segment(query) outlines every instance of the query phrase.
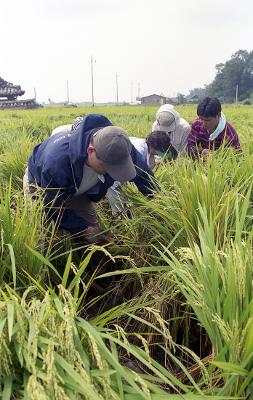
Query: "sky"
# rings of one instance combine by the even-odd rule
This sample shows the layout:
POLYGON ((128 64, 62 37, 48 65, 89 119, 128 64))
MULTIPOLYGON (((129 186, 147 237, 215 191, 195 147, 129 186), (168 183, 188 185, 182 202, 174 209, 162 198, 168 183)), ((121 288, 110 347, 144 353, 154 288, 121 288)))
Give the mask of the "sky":
POLYGON ((252 22, 253 8, 253 0, 242 0, 236 2, 224 0, 70 0, 0 0, 0 42, 0 77, 15 84, 19 84, 26 92, 23 98, 33 98, 35 87, 38 102, 47 102, 49 98, 55 102, 67 100, 67 80, 69 88, 69 99, 73 102, 91 101, 91 66, 93 66, 94 102, 116 101, 116 74, 118 85, 118 100, 130 102, 139 95, 162 94, 169 97, 182 93, 188 94, 189 90, 210 83, 215 77, 215 65, 226 61, 239 49, 253 50, 253 26, 252 22), (92 55, 94 62, 90 64, 92 55))

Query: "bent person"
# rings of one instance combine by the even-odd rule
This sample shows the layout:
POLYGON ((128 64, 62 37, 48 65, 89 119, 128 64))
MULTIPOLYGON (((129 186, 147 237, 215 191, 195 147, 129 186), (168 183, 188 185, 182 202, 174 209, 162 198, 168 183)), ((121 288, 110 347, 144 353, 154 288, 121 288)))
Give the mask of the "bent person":
POLYGON ((178 153, 180 155, 186 155, 188 137, 190 133, 190 126, 188 122, 182 118, 181 118, 179 113, 175 110, 173 106, 169 104, 163 104, 159 109, 156 115, 156 119, 153 124, 152 131, 163 131, 168 133, 170 137, 171 144, 178 153))
MULTIPOLYGON (((153 169, 155 165, 155 157, 159 156, 158 157, 166 161, 171 161, 177 157, 177 152, 171 144, 170 137, 166 132, 162 131, 154 131, 149 134, 146 139, 142 138, 131 137, 129 138, 132 144, 135 148, 140 154, 150 169, 153 169)), ((115 215, 124 211, 125 208, 128 203, 127 197, 122 194, 120 186, 121 186, 120 182, 115 182, 113 186, 108 190, 106 196, 110 204, 112 210, 112 214, 115 215)))
POLYGON ((188 140, 187 149, 190 156, 194 158, 200 155, 204 156, 208 153, 219 148, 223 145, 226 147, 233 147, 237 149, 240 148, 240 144, 237 132, 230 123, 228 123, 225 116, 221 110, 221 102, 216 98, 205 97, 198 105, 197 110, 198 118, 192 123, 191 130, 188 140))
POLYGON ((156 186, 154 182, 153 173, 139 153, 131 143, 125 131, 111 123, 107 118, 101 115, 92 114, 85 117, 76 129, 74 134, 65 134, 59 133, 51 136, 43 142, 35 147, 29 159, 27 177, 30 191, 34 192, 37 187, 43 189, 45 209, 49 217, 54 219, 59 227, 71 233, 81 235, 85 240, 96 242, 95 236, 101 232, 97 217, 94 203, 102 199, 115 181, 125 182, 129 181, 134 182, 143 195, 151 195, 156 186))

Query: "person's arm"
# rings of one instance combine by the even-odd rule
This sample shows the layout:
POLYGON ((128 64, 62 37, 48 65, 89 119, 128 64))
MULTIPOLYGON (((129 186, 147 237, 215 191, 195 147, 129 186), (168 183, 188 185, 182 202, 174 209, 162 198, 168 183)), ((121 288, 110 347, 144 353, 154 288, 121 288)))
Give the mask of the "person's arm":
POLYGON ((240 143, 238 135, 235 129, 229 124, 228 123, 227 128, 229 131, 229 136, 228 134, 225 140, 226 140, 226 145, 229 146, 233 147, 237 149, 240 149, 240 143))
POLYGON ((170 161, 174 160, 178 157, 178 153, 175 148, 171 145, 168 152, 169 152, 169 156, 168 160, 170 161))
POLYGON ((157 121, 158 120, 155 120, 152 126, 152 132, 159 130, 159 125, 157 121))
POLYGON ((153 173, 140 153, 136 150, 134 146, 133 146, 131 154, 133 161, 135 165, 136 171, 137 172, 136 177, 131 181, 134 182, 138 189, 143 195, 148 196, 153 194, 154 192, 159 190, 159 185, 157 179, 155 178, 153 173))
POLYGON ((188 155, 192 157, 193 158, 197 157, 199 154, 198 143, 199 145, 199 129, 200 131, 199 125, 197 121, 196 121, 192 123, 191 129, 188 137, 187 144, 187 149, 188 155))
POLYGON ((181 155, 185 155, 187 152, 188 139, 191 131, 191 128, 189 124, 185 122, 185 124, 183 126, 182 130, 183 130, 181 143, 180 145, 180 149, 179 154, 181 155))

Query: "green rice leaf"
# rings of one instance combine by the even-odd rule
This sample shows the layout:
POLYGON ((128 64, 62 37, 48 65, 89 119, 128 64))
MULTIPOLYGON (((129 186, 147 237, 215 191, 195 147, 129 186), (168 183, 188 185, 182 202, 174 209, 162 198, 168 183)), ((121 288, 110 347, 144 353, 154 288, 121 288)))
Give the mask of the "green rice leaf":
POLYGON ((12 386, 13 380, 12 376, 8 376, 4 378, 3 385, 2 400, 9 400, 11 399, 12 391, 12 386))
POLYGON ((7 306, 7 311, 8 329, 8 333, 9 341, 11 342, 12 335, 13 333, 14 315, 14 304, 12 303, 8 303, 7 306))

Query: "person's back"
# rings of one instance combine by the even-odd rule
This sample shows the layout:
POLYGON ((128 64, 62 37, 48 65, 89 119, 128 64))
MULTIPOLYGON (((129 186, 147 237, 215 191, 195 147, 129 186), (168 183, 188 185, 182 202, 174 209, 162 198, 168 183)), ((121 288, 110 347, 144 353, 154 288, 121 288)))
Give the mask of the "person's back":
POLYGON ((186 152, 187 142, 190 131, 190 126, 187 121, 180 117, 179 113, 175 110, 173 106, 169 104, 165 104, 160 107, 156 115, 156 119, 153 124, 152 129, 154 131, 162 131, 167 132, 170 136, 171 144, 180 155, 184 155, 186 152))
POLYGON ((68 124, 64 125, 58 126, 52 130, 51 135, 52 136, 53 136, 59 133, 63 134, 70 133, 72 128, 72 124, 68 124))
POLYGON ((130 140, 132 144, 136 149, 142 155, 143 159, 147 161, 148 159, 148 147, 145 138, 129 137, 130 140))
POLYGON ((97 223, 95 209, 92 204, 104 197, 109 187, 117 180, 124 182, 133 181, 144 196, 152 194, 155 187, 152 172, 131 143, 126 133, 121 128, 113 126, 107 118, 101 115, 92 114, 85 117, 74 133, 60 134, 54 135, 35 147, 29 159, 28 166, 28 183, 30 187, 43 189, 44 195, 44 205, 49 217, 57 221, 59 227, 73 233, 87 232, 90 226, 97 228, 97 223))

